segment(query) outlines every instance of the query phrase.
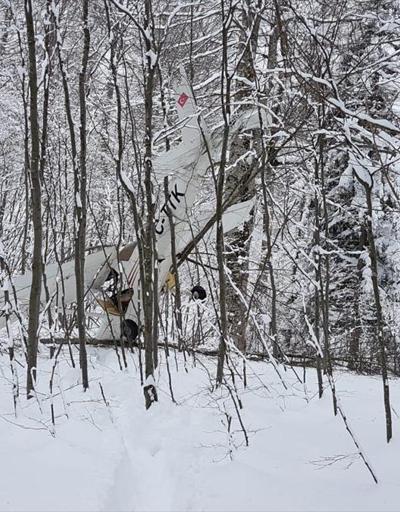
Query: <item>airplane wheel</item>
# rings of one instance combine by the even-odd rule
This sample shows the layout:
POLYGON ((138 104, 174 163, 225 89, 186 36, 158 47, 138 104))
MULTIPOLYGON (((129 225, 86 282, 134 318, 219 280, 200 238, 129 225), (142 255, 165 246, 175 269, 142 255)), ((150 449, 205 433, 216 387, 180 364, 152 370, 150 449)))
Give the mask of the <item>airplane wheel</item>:
POLYGON ((192 288, 191 292, 193 300, 198 300, 202 301, 206 299, 207 295, 206 291, 205 290, 202 286, 198 285, 197 285, 192 288))
POLYGON ((128 319, 124 320, 123 319, 122 328, 122 333, 125 338, 129 341, 133 341, 137 338, 139 331, 137 323, 135 321, 128 319))

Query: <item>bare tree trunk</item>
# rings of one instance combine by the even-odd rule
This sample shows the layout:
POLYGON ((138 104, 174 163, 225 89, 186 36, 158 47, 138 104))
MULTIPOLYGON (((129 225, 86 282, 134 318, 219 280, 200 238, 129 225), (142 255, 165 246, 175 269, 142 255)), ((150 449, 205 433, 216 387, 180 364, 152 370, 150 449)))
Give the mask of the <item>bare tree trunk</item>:
POLYGON ((224 124, 223 138, 220 161, 218 177, 214 176, 216 188, 216 244, 219 284, 220 326, 220 335, 217 366, 217 372, 216 381, 217 385, 221 385, 224 377, 224 366, 226 354, 226 343, 228 332, 228 328, 226 304, 226 285, 224 249, 224 237, 222 220, 223 208, 223 202, 225 179, 225 171, 227 160, 228 145, 230 128, 229 123, 231 111, 231 77, 229 76, 228 61, 228 38, 229 22, 232 18, 232 12, 225 13, 224 0, 221 0, 222 16, 222 45, 223 47, 221 79, 221 99, 224 124))
POLYGON ((152 140, 153 134, 152 127, 154 83, 156 69, 151 56, 154 51, 151 44, 154 39, 154 31, 152 7, 151 0, 145 0, 145 12, 144 29, 146 36, 143 38, 146 52, 145 81, 145 148, 144 161, 145 177, 144 181, 145 191, 146 218, 143 236, 144 262, 144 276, 145 280, 142 284, 143 296, 144 334, 145 356, 145 370, 146 382, 144 387, 145 403, 147 409, 158 399, 154 379, 154 370, 157 364, 157 331, 153 324, 158 321, 154 314, 154 297, 157 292, 158 284, 154 278, 157 274, 155 270, 155 233, 154 229, 155 207, 152 196, 153 189, 152 182, 152 140))
POLYGON ((79 167, 75 168, 74 184, 75 192, 75 211, 78 228, 75 237, 75 264, 76 286, 77 308, 77 318, 79 337, 80 361, 83 389, 86 390, 89 386, 85 334, 85 304, 84 300, 85 294, 84 268, 85 262, 86 220, 87 215, 86 208, 86 195, 87 181, 86 158, 87 149, 86 132, 86 107, 87 71, 90 43, 90 34, 88 24, 88 12, 89 0, 82 0, 82 7, 83 11, 82 15, 84 38, 84 42, 81 66, 79 77, 80 126, 79 130, 80 136, 80 156, 79 167))
MULTIPOLYGON (((44 26, 45 35, 44 40, 45 60, 45 66, 43 74, 43 86, 44 90, 43 94, 42 123, 40 149, 40 175, 41 183, 46 191, 44 172, 46 167, 48 134, 48 122, 50 90, 50 83, 52 72, 52 46, 54 46, 52 38, 51 13, 51 0, 47 0, 46 7, 46 14, 44 26)), ((46 213, 45 233, 46 233, 45 249, 43 257, 43 281, 46 303, 50 302, 50 295, 47 281, 45 263, 47 255, 48 241, 48 222, 50 215, 50 205, 45 203, 44 206, 46 213)), ((47 311, 49 326, 51 328, 53 321, 51 308, 49 307, 47 311)))
POLYGON ((180 280, 178 270, 176 247, 175 224, 171 210, 168 205, 169 194, 168 193, 169 188, 168 183, 168 177, 165 177, 164 182, 164 186, 165 202, 167 213, 169 220, 171 244, 171 251, 172 265, 175 283, 175 292, 174 313, 177 331, 178 343, 178 350, 182 350, 182 321, 181 298, 181 293, 180 280))
MULTIPOLYGON (((124 180, 122 173, 123 141, 122 124, 122 105, 116 65, 115 64, 115 52, 111 27, 110 10, 106 0, 104 3, 106 12, 108 28, 111 46, 110 51, 110 62, 116 96, 117 110, 118 156, 116 160, 116 167, 117 175, 130 199, 133 214, 138 246, 141 290, 141 299, 143 307, 144 327, 145 363, 145 378, 144 387, 145 405, 147 410, 154 401, 158 400, 154 379, 154 351, 158 349, 153 346, 153 338, 154 334, 153 325, 154 318, 153 313, 153 287, 158 285, 152 281, 154 238, 150 238, 150 245, 146 244, 149 231, 151 236, 154 237, 154 213, 151 202, 152 193, 151 180, 152 164, 151 166, 152 146, 151 142, 152 134, 152 102, 154 83, 154 72, 152 68, 150 54, 148 54, 148 61, 144 70, 146 81, 145 80, 146 111, 145 168, 146 174, 145 179, 147 207, 150 203, 151 218, 148 213, 143 224, 138 211, 137 199, 131 188, 124 180), (148 76, 149 72, 152 76, 149 83, 148 76)), ((146 8, 146 29, 150 26, 151 3, 147 3, 146 8)), ((133 118, 128 98, 127 104, 133 128, 133 118)), ((151 49, 151 42, 146 38, 146 47, 151 49)), ((139 359, 141 356, 140 339, 139 342, 139 359)), ((134 130, 132 136, 132 141, 136 140, 134 130)), ((139 165, 139 155, 137 155, 137 165, 139 165)), ((142 365, 140 359, 140 370, 142 373, 142 365)), ((120 7, 112 2, 119 10, 120 7)), ((141 316, 139 311, 138 315, 140 320, 141 316)), ((146 36, 150 33, 146 30, 146 36)))
POLYGON ((12 4, 10 2, 10 15, 16 27, 21 69, 23 70, 21 78, 21 96, 23 105, 24 119, 24 178, 25 200, 25 213, 23 235, 21 251, 21 259, 20 266, 22 274, 25 274, 27 262, 27 245, 31 212, 30 213, 29 174, 30 165, 29 146, 29 126, 28 101, 26 85, 26 65, 23 44, 20 30, 18 27, 18 23, 12 8, 12 4))
MULTIPOLYGON (((272 210, 269 204, 267 177, 272 178, 273 167, 272 165, 276 160, 276 149, 270 141, 267 148, 263 138, 263 132, 261 135, 262 157, 261 180, 263 203, 264 208, 263 221, 263 230, 265 237, 262 241, 262 252, 265 253, 265 259, 268 270, 269 278, 269 282, 271 289, 271 319, 269 329, 269 333, 272 340, 274 358, 278 359, 282 357, 282 350, 278 338, 277 297, 277 290, 273 260, 272 220, 272 210)), ((279 17, 279 13, 275 11, 274 27, 269 37, 268 48, 268 69, 274 69, 278 67, 278 43, 281 37, 281 26, 278 22, 279 17)), ((274 115, 279 115, 280 105, 281 104, 277 103, 271 106, 274 115)), ((276 86, 271 78, 266 94, 270 94, 276 86)), ((269 132, 273 133, 277 131, 277 128, 272 128, 269 132)), ((282 88, 280 84, 279 88, 280 92, 282 88)), ((266 129, 269 127, 263 127, 263 131, 266 129)), ((263 100, 259 98, 260 104, 263 100)), ((277 11, 277 6, 274 10, 277 11)))
MULTIPOLYGON (((321 307, 323 326, 324 348, 324 366, 325 370, 331 378, 332 383, 331 390, 332 388, 333 409, 335 417, 337 414, 337 404, 336 389, 333 378, 333 370, 331 354, 329 324, 330 302, 330 259, 329 252, 327 249, 323 257, 320 253, 320 263, 321 267, 319 284, 321 300, 321 307)), ((319 160, 318 164, 320 169, 320 184, 322 200, 321 210, 324 226, 325 246, 329 238, 329 219, 327 203, 327 192, 325 170, 325 160, 324 156, 326 151, 325 139, 323 135, 318 136, 318 144, 319 160)), ((325 108, 322 106, 321 118, 324 119, 325 115, 325 108)))
POLYGON ((269 278, 269 282, 271 289, 271 319, 269 329, 269 333, 272 340, 273 350, 273 355, 275 359, 279 359, 282 355, 282 351, 279 344, 278 337, 277 310, 277 289, 274 268, 272 258, 272 251, 273 247, 272 242, 272 222, 267 191, 266 172, 266 168, 271 167, 266 161, 267 156, 265 147, 263 147, 263 162, 261 172, 261 180, 264 210, 263 221, 263 229, 265 237, 262 242, 263 253, 266 252, 264 257, 268 270, 269 278))
POLYGON ((381 372, 383 384, 384 399, 384 403, 386 423, 386 438, 388 443, 392 437, 392 423, 390 397, 387 363, 387 351, 384 327, 384 321, 379 287, 378 274, 378 257, 375 242, 372 221, 373 216, 372 187, 362 182, 365 190, 367 203, 367 214, 365 219, 368 237, 368 247, 371 264, 371 277, 373 288, 376 316, 376 320, 377 334, 380 351, 380 358, 381 372))
MULTIPOLYGON (((319 214, 320 216, 319 200, 317 191, 314 196, 315 208, 315 217, 314 234, 313 247, 314 251, 315 273, 314 298, 314 314, 315 318, 314 323, 314 332, 319 348, 320 346, 320 294, 319 289, 321 277, 320 245, 320 229, 319 214)), ((322 358, 318 349, 316 355, 316 364, 318 383, 319 398, 321 398, 323 394, 322 364, 322 358)), ((315 165, 315 187, 318 189, 319 178, 317 165, 315 165)))
MULTIPOLYGON (((242 227, 231 232, 227 237, 229 249, 227 253, 227 265, 231 272, 231 276, 234 286, 227 286, 227 299, 230 305, 230 310, 228 316, 229 331, 235 344, 242 352, 246 352, 246 320, 247 316, 246 306, 235 290, 236 287, 244 297, 246 296, 248 277, 250 241, 254 223, 252 214, 250 220, 246 221, 242 227)), ((230 158, 232 162, 239 160, 227 176, 226 180, 225 195, 229 196, 235 188, 241 188, 241 194, 239 202, 247 200, 255 196, 255 186, 254 179, 249 181, 249 177, 252 173, 254 162, 249 162, 250 158, 240 158, 252 149, 254 137, 240 133, 232 140, 232 148, 230 158)), ((256 50, 259 25, 259 18, 249 0, 242 0, 241 13, 242 30, 240 37, 239 53, 241 57, 237 70, 239 76, 245 78, 250 82, 255 83, 255 72, 253 60, 253 54, 256 50)), ((241 89, 236 92, 235 100, 239 102, 251 96, 253 92, 251 88, 245 87, 241 83, 241 89)))
POLYGON ((41 191, 39 163, 40 159, 40 142, 38 112, 38 92, 36 58, 35 37, 32 4, 31 0, 24 0, 28 46, 29 66, 30 112, 31 157, 30 162, 31 194, 31 202, 34 237, 32 269, 32 281, 30 294, 27 357, 27 396, 30 397, 35 385, 37 360, 39 319, 42 278, 42 230, 41 207, 41 191))
POLYGON ((51 0, 47 0, 46 7, 46 15, 44 27, 45 33, 44 41, 45 53, 45 67, 43 75, 44 88, 43 99, 42 124, 42 128, 40 150, 40 176, 42 181, 46 164, 47 153, 48 131, 48 118, 49 108, 50 86, 50 81, 52 73, 52 50, 54 46, 54 39, 53 30, 54 28, 51 24, 51 0))

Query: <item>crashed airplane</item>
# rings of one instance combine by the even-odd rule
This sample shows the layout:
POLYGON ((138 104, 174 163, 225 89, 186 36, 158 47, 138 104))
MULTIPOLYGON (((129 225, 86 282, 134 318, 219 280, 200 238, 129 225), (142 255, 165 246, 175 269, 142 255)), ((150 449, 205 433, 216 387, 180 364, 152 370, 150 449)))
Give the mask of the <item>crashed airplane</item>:
MULTIPOLYGON (((208 211, 194 217, 193 210, 203 183, 209 173, 210 163, 214 150, 206 124, 198 112, 192 90, 182 69, 174 89, 175 106, 178 116, 181 129, 181 142, 169 150, 158 155, 153 162, 155 176, 159 184, 163 184, 164 178, 168 176, 168 194, 164 194, 163 185, 160 186, 160 198, 155 227, 158 261, 158 285, 161 293, 167 281, 174 283, 171 273, 172 262, 170 225, 167 212, 172 213, 175 230, 176 254, 184 251, 215 215, 215 210, 208 211)), ((96 335, 96 340, 124 337, 132 340, 137 337, 141 321, 139 252, 135 242, 118 249, 114 247, 105 247, 85 257, 85 281, 86 295, 93 295, 104 311, 103 320, 96 335)), ((54 263, 45 266, 46 285, 52 306, 56 305, 60 312, 61 305, 76 303, 76 291, 74 261, 69 261, 61 265, 54 263)), ((9 290, 10 304, 5 304, 4 288, 0 295, 0 328, 4 326, 8 317, 11 322, 17 311, 21 311, 29 305, 31 274, 27 273, 22 276, 14 276, 2 287, 9 290)), ((224 232, 228 232, 243 223, 253 206, 253 201, 247 201, 227 207, 223 215, 224 232)), ((196 286, 193 290, 195 297, 204 298, 206 291, 200 286, 196 286)), ((126 175, 122 172, 122 178, 126 187, 133 187, 126 175)), ((212 237, 212 229, 209 229, 202 237, 212 237)), ((45 296, 42 284, 42 301, 45 296)), ((43 303, 43 308, 51 306, 43 303)))

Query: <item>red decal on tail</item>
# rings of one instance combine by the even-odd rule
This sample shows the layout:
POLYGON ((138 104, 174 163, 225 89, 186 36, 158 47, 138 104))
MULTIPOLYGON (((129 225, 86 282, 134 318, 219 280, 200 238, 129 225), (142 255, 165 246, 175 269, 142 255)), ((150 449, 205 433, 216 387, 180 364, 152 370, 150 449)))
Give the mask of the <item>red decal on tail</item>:
POLYGON ((179 96, 178 100, 178 104, 183 108, 187 101, 189 97, 184 93, 183 93, 179 96))

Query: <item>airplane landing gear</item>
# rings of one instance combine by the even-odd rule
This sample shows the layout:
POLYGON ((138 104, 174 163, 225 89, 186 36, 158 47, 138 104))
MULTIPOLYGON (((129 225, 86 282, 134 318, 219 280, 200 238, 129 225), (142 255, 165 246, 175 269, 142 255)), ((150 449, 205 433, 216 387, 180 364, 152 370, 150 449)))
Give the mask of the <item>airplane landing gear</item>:
POLYGON ((192 288, 191 292, 193 300, 197 300, 202 301, 206 300, 207 294, 205 290, 202 286, 198 285, 197 285, 192 288))
POLYGON ((122 323, 122 334, 127 340, 132 342, 133 341, 137 338, 139 331, 138 326, 136 322, 130 319, 124 319, 122 323))

